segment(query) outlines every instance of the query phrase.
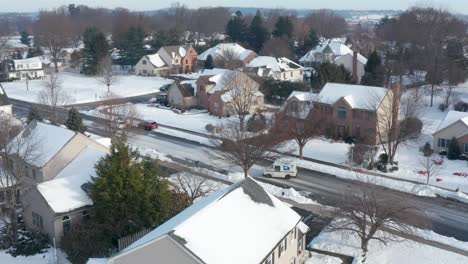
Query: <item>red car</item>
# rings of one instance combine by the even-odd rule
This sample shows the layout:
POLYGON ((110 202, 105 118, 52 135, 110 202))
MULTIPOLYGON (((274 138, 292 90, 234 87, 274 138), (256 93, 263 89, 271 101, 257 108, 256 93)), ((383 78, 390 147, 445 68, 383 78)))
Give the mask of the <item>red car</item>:
POLYGON ((154 121, 145 121, 141 123, 140 124, 139 126, 144 129, 148 131, 155 129, 159 128, 158 127, 158 124, 154 121))

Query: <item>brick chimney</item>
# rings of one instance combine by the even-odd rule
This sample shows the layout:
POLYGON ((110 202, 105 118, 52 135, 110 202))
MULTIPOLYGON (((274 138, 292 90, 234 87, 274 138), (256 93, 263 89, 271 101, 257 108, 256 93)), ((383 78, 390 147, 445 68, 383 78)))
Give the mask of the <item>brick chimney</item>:
POLYGON ((357 83, 358 83, 359 79, 358 78, 358 71, 357 67, 358 59, 358 53, 357 51, 353 51, 352 69, 352 77, 354 82, 357 83))

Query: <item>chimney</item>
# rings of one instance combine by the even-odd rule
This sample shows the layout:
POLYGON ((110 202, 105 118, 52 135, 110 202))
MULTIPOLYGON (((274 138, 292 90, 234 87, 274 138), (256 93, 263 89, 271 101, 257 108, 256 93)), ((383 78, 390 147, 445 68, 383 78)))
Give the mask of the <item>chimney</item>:
POLYGON ((352 77, 354 82, 357 83, 358 83, 359 79, 358 78, 357 65, 358 53, 357 51, 353 51, 353 55, 352 68, 352 77))

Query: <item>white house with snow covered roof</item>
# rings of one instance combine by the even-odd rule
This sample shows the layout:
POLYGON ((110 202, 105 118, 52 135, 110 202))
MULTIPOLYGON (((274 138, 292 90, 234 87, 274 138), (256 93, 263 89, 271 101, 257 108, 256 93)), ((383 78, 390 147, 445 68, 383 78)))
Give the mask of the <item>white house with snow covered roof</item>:
POLYGON ((252 71, 256 74, 261 77, 269 77, 273 78, 277 80, 285 81, 298 82, 302 82, 304 77, 304 72, 302 66, 284 57, 278 58, 273 57, 269 56, 258 56, 248 63, 245 67, 247 71, 252 72, 252 71))
POLYGON ((8 166, 22 166, 25 175, 20 176, 23 184, 27 187, 25 192, 20 194, 24 210, 23 217, 27 227, 42 232, 59 241, 63 234, 63 229, 67 230, 70 225, 80 220, 86 207, 90 205, 90 201, 83 191, 82 186, 85 182, 89 181, 94 172, 94 164, 109 151, 107 147, 79 133, 60 127, 39 122, 33 121, 20 132, 7 146, 11 159, 7 161, 8 166))
POLYGON ((464 112, 454 111, 449 111, 441 122, 436 130, 433 134, 433 147, 435 152, 447 151, 450 141, 454 138, 456 139, 460 147, 462 155, 468 155, 468 113, 464 112))
POLYGON ((224 68, 229 64, 233 62, 238 62, 239 66, 243 66, 247 64, 254 59, 257 55, 254 51, 247 49, 236 43, 220 43, 214 47, 210 48, 204 52, 198 55, 198 61, 202 66, 210 55, 214 62, 217 67, 224 68))
POLYGON ((199 201, 132 244, 114 256, 108 259, 108 263, 116 264, 139 263, 151 263, 155 261, 159 263, 195 264, 280 264, 303 263, 306 234, 309 228, 302 221, 301 216, 277 198, 265 191, 253 178, 248 178, 242 181, 217 192, 199 201))
POLYGON ((134 67, 136 76, 137 75, 144 76, 161 76, 167 74, 169 71, 169 67, 162 59, 157 53, 154 54, 151 54, 143 56, 134 67))
MULTIPOLYGON (((358 85, 327 83, 314 100, 310 119, 317 123, 322 134, 330 137, 339 138, 351 137, 364 143, 373 145, 379 143, 378 131, 386 131, 383 127, 388 119, 391 115, 386 111, 399 111, 400 88, 397 84, 391 89, 380 87, 375 87, 358 85), (395 103, 396 107, 392 107, 395 103)), ((381 136, 386 138, 386 135, 381 136)))
POLYGON ((35 80, 44 78, 45 76, 41 59, 41 57, 32 57, 34 58, 21 59, 13 60, 8 63, 8 75, 9 79, 16 80, 35 80))
POLYGON ((360 82, 362 77, 365 73, 364 68, 367 62, 367 59, 359 53, 346 46, 342 40, 332 39, 330 40, 324 40, 318 45, 313 49, 308 52, 302 57, 299 60, 300 64, 306 67, 312 67, 317 64, 328 62, 333 63, 338 65, 342 65, 351 72, 354 80, 358 83, 360 82))

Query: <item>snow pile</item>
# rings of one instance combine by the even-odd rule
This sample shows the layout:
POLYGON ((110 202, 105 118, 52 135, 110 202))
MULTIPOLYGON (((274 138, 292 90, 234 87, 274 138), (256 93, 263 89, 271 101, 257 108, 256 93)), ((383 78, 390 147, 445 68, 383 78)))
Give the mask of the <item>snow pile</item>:
POLYGON ((38 254, 31 256, 20 256, 14 257, 4 251, 4 250, 0 251, 0 263, 5 264, 45 264, 54 263, 67 264, 71 264, 67 259, 64 253, 59 249, 57 249, 57 254, 58 262, 55 261, 54 252, 54 248, 49 248, 46 252, 42 254, 38 254))
POLYGON ((341 259, 340 258, 322 254, 316 252, 312 252, 312 257, 305 260, 305 264, 341 264, 343 263, 341 259))
POLYGON ((107 153, 88 147, 87 147, 57 175, 55 179, 38 184, 37 187, 41 194, 55 213, 65 213, 81 207, 94 204, 88 196, 81 186, 92 179, 90 177, 96 177, 95 165, 100 159, 104 157, 107 153))
POLYGON ((261 182, 258 183, 268 192, 278 197, 282 197, 293 201, 302 204, 318 204, 317 202, 306 197, 302 195, 293 188, 286 189, 284 188, 277 187, 277 186, 261 182))
POLYGON ((41 168, 55 156, 75 135, 75 132, 67 129, 52 125, 39 122, 31 122, 26 128, 21 131, 21 133, 10 142, 8 147, 13 154, 19 152, 19 155, 23 157, 27 156, 31 160, 30 163, 35 166, 41 168))

